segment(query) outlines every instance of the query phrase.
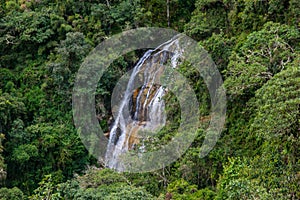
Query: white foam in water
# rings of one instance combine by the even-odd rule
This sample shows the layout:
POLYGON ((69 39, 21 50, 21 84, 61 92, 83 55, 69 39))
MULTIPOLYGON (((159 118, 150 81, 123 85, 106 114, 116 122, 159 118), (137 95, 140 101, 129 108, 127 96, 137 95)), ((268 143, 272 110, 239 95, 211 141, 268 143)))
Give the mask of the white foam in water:
MULTIPOLYGON (((122 171, 122 164, 119 159, 121 155, 134 147, 134 145, 131 139, 140 136, 137 131, 156 131, 163 127, 166 122, 165 103, 162 97, 166 94, 165 87, 155 84, 156 80, 159 79, 164 70, 164 65, 168 60, 174 69, 178 64, 178 59, 183 54, 179 47, 178 41, 177 39, 173 39, 161 45, 154 50, 147 51, 135 66, 128 82, 124 97, 120 103, 119 109, 113 127, 111 128, 109 141, 105 158, 107 167, 116 169, 122 171), (142 73, 144 77, 143 85, 141 88, 135 100, 136 104, 133 115, 125 116, 128 115, 128 110, 133 93, 131 92, 137 89, 134 85, 135 79, 139 77, 142 73), (146 94, 144 90, 148 90, 146 94)), ((146 151, 145 146, 141 145, 140 150, 141 152, 146 151)), ((143 144, 142 137, 138 140, 143 144)))

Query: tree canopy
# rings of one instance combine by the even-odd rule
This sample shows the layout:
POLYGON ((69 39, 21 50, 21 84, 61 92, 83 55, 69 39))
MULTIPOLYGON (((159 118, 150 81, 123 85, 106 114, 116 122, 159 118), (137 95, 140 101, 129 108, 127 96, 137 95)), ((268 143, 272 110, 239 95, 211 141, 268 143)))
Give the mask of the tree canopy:
MULTIPOLYGON (((0 11, 0 198, 5 200, 26 199, 101 199, 105 200, 132 199, 176 199, 180 200, 209 199, 300 199, 300 140, 300 0, 270 0, 266 1, 232 0, 93 0, 86 1, 72 0, 21 0, 17 1, 1 0, 0 11), (194 39, 209 53, 216 64, 223 78, 227 94, 227 104, 226 125, 214 149, 205 158, 199 158, 201 146, 204 139, 205 127, 199 127, 197 131, 198 135, 185 154, 174 163, 154 172, 136 174, 115 172, 106 168, 89 153, 80 140, 72 118, 72 93, 76 74, 84 59, 90 51, 103 41, 118 33, 140 27, 159 27, 170 28, 186 34, 194 39)), ((109 131, 112 115, 110 100, 113 89, 120 78, 132 68, 145 51, 137 50, 121 57, 111 64, 98 84, 96 92, 96 114, 100 124, 105 131, 109 131)), ((201 113, 199 121, 209 123, 210 97, 203 79, 188 63, 183 63, 177 71, 187 78, 197 96, 201 113)), ((180 106, 175 96, 169 93, 165 98, 169 123, 159 132, 157 140, 145 144, 154 149, 157 141, 168 142, 174 135, 180 121, 180 106)))

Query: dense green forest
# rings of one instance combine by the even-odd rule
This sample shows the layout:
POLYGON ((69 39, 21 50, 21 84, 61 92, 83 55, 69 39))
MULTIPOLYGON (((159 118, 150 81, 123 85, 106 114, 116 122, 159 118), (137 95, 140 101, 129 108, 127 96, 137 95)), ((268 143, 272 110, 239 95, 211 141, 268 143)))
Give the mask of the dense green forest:
MULTIPOLYGON (((190 200, 207 199, 300 199, 300 34, 300 0, 97 0, 0 0, 0 185, 0 199, 7 200, 30 199, 111 199, 142 199, 190 200), (223 78, 227 94, 226 124, 221 136, 213 150, 205 158, 199 158, 199 153, 203 138, 200 134, 181 158, 174 163, 154 172, 142 173, 119 173, 106 168, 88 153, 81 141, 74 126, 72 114, 72 93, 76 74, 83 60, 93 48, 106 39, 118 33, 139 27, 159 27, 170 28, 187 35, 200 43, 211 55, 223 78)), ((144 51, 135 51, 118 58, 107 70, 98 85, 96 97, 96 108, 102 128, 107 131, 111 115, 110 106, 111 94, 116 82, 126 71, 130 70, 144 51)), ((204 117, 209 113, 209 97, 199 73, 189 69, 189 65, 184 65, 178 70, 188 78, 197 94, 204 117)), ((163 138, 172 137, 172 127, 163 131, 163 138)), ((174 113, 173 121, 176 120, 176 101, 168 113, 174 113)), ((168 102, 175 101, 170 96, 168 102)))

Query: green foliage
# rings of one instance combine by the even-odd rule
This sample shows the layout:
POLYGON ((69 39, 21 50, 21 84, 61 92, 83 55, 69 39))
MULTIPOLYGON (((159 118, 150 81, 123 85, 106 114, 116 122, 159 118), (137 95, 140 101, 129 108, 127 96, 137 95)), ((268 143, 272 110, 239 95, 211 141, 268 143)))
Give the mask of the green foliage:
POLYGON ((0 114, 1 126, 0 128, 1 132, 6 133, 9 129, 11 126, 12 122, 16 119, 21 118, 25 112, 25 108, 24 104, 20 98, 13 96, 7 93, 2 93, 0 89, 0 114))
POLYGON ((53 30, 51 28, 50 19, 49 15, 46 10, 43 12, 21 12, 13 11, 8 14, 0 20, 0 26, 2 30, 0 33, 0 44, 3 48, 0 49, 1 55, 1 63, 8 66, 12 64, 19 63, 26 63, 30 59, 35 59, 37 50, 41 44, 45 44, 54 34, 53 30))
POLYGON ((294 25, 298 27, 300 26, 300 5, 299 1, 295 0, 290 0, 289 3, 289 12, 286 12, 286 18, 288 19, 288 23, 294 25))
POLYGON ((295 13, 299 10, 299 3, 292 0, 287 0, 279 1, 281 0, 261 1, 235 0, 198 0, 196 3, 196 8, 193 14, 190 22, 185 25, 185 29, 186 33, 196 39, 201 39, 209 37, 213 33, 219 33, 223 31, 230 36, 235 36, 244 32, 251 33, 249 32, 260 30, 264 25, 266 23, 270 21, 289 24, 294 26, 299 24, 299 15, 295 13), (289 9, 289 13, 285 11, 289 9))
POLYGON ((78 180, 81 186, 85 188, 89 188, 91 187, 96 188, 102 185, 108 185, 118 183, 127 183, 127 179, 122 175, 109 169, 103 169, 99 170, 91 169, 87 171, 86 174, 80 177, 78 177, 78 180))
POLYGON ((167 27, 169 24, 171 29, 172 28, 178 31, 183 31, 184 27, 185 24, 190 20, 192 11, 193 13, 195 0, 168 0, 170 1, 162 0, 153 0, 147 1, 143 0, 143 1, 142 5, 147 12, 148 15, 150 20, 150 24, 146 24, 149 25, 161 27, 167 27), (167 4, 169 1, 169 20, 167 12, 168 14, 167 4))
POLYGON ((51 199, 56 200, 60 199, 60 195, 56 193, 57 189, 57 187, 55 187, 54 183, 52 180, 52 176, 50 175, 46 175, 39 184, 39 186, 38 188, 34 190, 34 195, 30 196, 29 199, 51 199))
MULTIPOLYGON (((91 47, 86 40, 84 35, 79 32, 72 32, 66 34, 66 39, 60 42, 59 46, 55 50, 55 54, 50 54, 50 60, 47 64, 48 72, 48 77, 43 86, 43 90, 48 94, 48 98, 52 103, 51 107, 57 106, 62 113, 58 113, 65 116, 65 112, 69 112, 71 108, 71 96, 75 74, 79 68, 81 63, 85 57, 88 53, 91 47)), ((53 113, 48 113, 51 115, 53 113)))
POLYGON ((220 72, 221 72, 226 69, 229 62, 229 59, 233 50, 235 42, 234 38, 232 38, 228 39, 225 34, 222 32, 219 34, 214 34, 209 38, 206 40, 200 41, 200 43, 204 48, 212 56, 212 60, 214 61, 218 68, 220 72))
POLYGON ((189 185, 185 180, 181 179, 179 179, 169 184, 167 190, 174 200, 194 200, 201 199, 206 200, 213 199, 215 195, 215 193, 209 189, 208 188, 200 190, 198 190, 196 185, 189 185))
POLYGON ((215 0, 197 0, 196 3, 196 8, 191 19, 189 23, 185 25, 185 29, 186 33, 195 39, 199 40, 210 36, 214 33, 219 33, 227 27, 228 27, 227 23, 227 6, 223 1, 215 0))
POLYGON ((63 88, 69 86, 69 83, 72 82, 71 77, 77 71, 82 60, 87 54, 91 47, 86 42, 83 34, 79 32, 73 33, 66 33, 66 39, 62 41, 56 50, 57 54, 50 59, 54 61, 49 63, 49 69, 52 73, 53 80, 57 86, 63 88))
POLYGON ((265 188, 259 185, 259 182, 249 179, 248 177, 250 174, 251 169, 246 160, 242 161, 241 159, 229 159, 228 165, 224 167, 224 172, 218 183, 218 189, 216 199, 267 199, 271 199, 271 196, 265 188))
POLYGON ((299 156, 299 152, 297 149, 299 142, 297 138, 299 138, 299 108, 300 104, 299 99, 299 59, 298 59, 286 66, 286 69, 277 74, 260 89, 256 93, 255 98, 249 103, 254 110, 251 122, 249 126, 249 137, 256 137, 258 141, 262 142, 263 144, 260 149, 263 155, 254 160, 254 168, 261 168, 262 170, 256 172, 260 178, 262 183, 275 195, 283 199, 288 189, 290 198, 299 198, 299 194, 295 188, 298 180, 298 174, 300 169, 297 160, 299 156), (277 186, 281 184, 281 188, 277 186))
POLYGON ((0 84, 0 88, 2 88, 2 92, 9 92, 11 91, 11 87, 9 87, 9 85, 13 85, 14 80, 15 82, 15 77, 11 70, 10 70, 6 68, 0 68, 0 80, 2 80, 0 84))
POLYGON ((130 29, 145 25, 145 24, 149 25, 148 17, 150 17, 151 13, 141 6, 140 0, 125 0, 123 1, 116 1, 109 4, 105 4, 101 3, 92 5, 91 10, 91 14, 93 19, 101 19, 101 27, 107 35, 113 34, 121 31, 130 29))
POLYGON ((296 61, 285 67, 287 68, 281 72, 277 74, 267 83, 259 90, 256 93, 256 101, 253 103, 256 110, 255 116, 251 126, 250 131, 255 134, 259 137, 265 138, 269 140, 272 138, 280 136, 291 137, 295 139, 299 136, 297 133, 299 130, 299 110, 300 102, 299 98, 300 92, 300 76, 299 61, 296 61))
POLYGON ((7 188, 3 187, 5 188, 0 188, 0 199, 3 200, 21 200, 25 199, 23 194, 21 190, 19 188, 15 187, 11 189, 7 188))
POLYGON ((83 200, 88 199, 111 200, 124 200, 122 199, 130 200, 141 199, 139 200, 149 199, 153 199, 153 196, 146 192, 143 188, 139 187, 135 187, 126 182, 126 180, 123 176, 116 173, 110 170, 89 169, 86 174, 70 181, 56 185, 53 180, 51 175, 47 175, 39 184, 39 187, 34 191, 34 195, 28 198, 31 199, 51 199, 55 200, 62 199, 70 199, 83 200), (92 177, 92 180, 88 179, 92 177))
POLYGON ((4 162, 4 157, 2 156, 3 150, 3 141, 5 138, 4 134, 0 133, 0 185, 2 185, 6 182, 5 181, 7 174, 6 170, 6 166, 4 162))
POLYGON ((136 188, 131 186, 121 185, 110 185, 112 186, 100 187, 98 188, 99 192, 103 195, 104 192, 110 191, 109 194, 104 197, 103 200, 145 200, 150 200, 154 199, 154 197, 148 193, 142 188, 136 188), (112 188, 113 189, 108 189, 108 188, 112 188))
MULTIPOLYGON (((77 134, 72 127, 61 124, 44 124, 42 123, 29 126, 24 129, 21 121, 15 121, 13 130, 9 134, 9 140, 6 145, 6 149, 9 151, 8 172, 10 181, 9 183, 20 179, 24 181, 29 189, 32 189, 36 184, 32 181, 36 181, 46 174, 55 173, 62 178, 73 176, 72 171, 78 170, 81 166, 86 164, 88 160, 85 149, 82 144, 81 144, 77 134), (34 165, 29 165, 33 162, 37 163, 34 165), (58 174, 62 169, 64 173, 58 174), (36 178, 31 176, 36 173, 36 178)), ((18 186, 22 189, 22 184, 18 186)))
POLYGON ((21 165, 22 165, 27 162, 30 158, 35 157, 37 157, 38 153, 38 148, 37 150, 36 146, 30 145, 21 145, 14 149, 13 153, 12 151, 12 155, 11 159, 17 163, 21 165))
MULTIPOLYGON (((75 0, 39 1, 20 1, 0 0, 0 177, 0 184, 11 188, 1 187, 0 192, 0 199, 36 199, 157 199, 202 199, 300 199, 299 187, 300 175, 299 131, 300 105, 299 72, 300 32, 300 0, 277 0, 261 1, 239 0, 98 0, 82 1, 75 0), (82 175, 83 171, 88 166, 95 164, 96 160, 90 157, 80 140, 73 126, 71 96, 76 73, 84 59, 92 48, 112 35, 133 28, 150 26, 167 27, 180 31, 184 31, 198 41, 211 55, 224 79, 229 99, 226 126, 217 144, 207 157, 200 159, 199 154, 210 118, 210 98, 206 86, 198 72, 187 63, 183 63, 179 68, 179 72, 185 76, 196 95, 200 105, 202 125, 197 130, 198 135, 190 147, 180 159, 173 164, 158 171, 140 174, 122 174, 106 169, 89 169, 82 175)), ((138 50, 117 59, 106 71, 96 87, 96 114, 104 130, 109 131, 109 126, 111 94, 120 77, 135 64, 145 50, 138 50)), ((153 151, 170 141, 176 133, 180 121, 180 108, 177 97, 171 92, 165 96, 168 125, 161 129, 156 138, 144 144, 153 151)))
POLYGON ((239 48, 236 52, 232 53, 228 67, 225 71, 227 77, 225 81, 225 85, 229 94, 240 97, 241 96, 252 97, 256 89, 258 89, 275 75, 283 69, 296 58, 295 50, 299 47, 296 46, 299 40, 299 31, 295 28, 284 25, 271 23, 267 23, 261 31, 251 33, 243 43, 239 48))

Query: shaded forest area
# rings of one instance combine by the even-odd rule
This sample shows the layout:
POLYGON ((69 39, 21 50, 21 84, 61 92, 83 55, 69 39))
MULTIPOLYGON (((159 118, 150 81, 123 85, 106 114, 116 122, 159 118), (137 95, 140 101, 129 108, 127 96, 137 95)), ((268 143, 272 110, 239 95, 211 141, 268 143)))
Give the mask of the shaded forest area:
MULTIPOLYGON (((101 199, 106 200, 147 199, 203 200, 217 199, 300 199, 300 71, 300 0, 141 0, 57 0, 53 2, 48 0, 0 0, 0 181, 0 199, 6 200, 29 199, 101 199), (205 158, 199 159, 199 152, 204 136, 200 134, 185 154, 173 164, 157 171, 139 174, 119 173, 106 169, 89 154, 83 145, 74 127, 72 116, 72 94, 74 79, 81 63, 91 50, 101 42, 115 34, 138 27, 154 27, 169 27, 186 34, 199 42, 211 55, 222 75, 227 93, 227 111, 226 126, 215 148, 205 158)), ((119 58, 108 69, 97 87, 96 108, 100 124, 107 132, 110 116, 110 96, 116 82, 125 72, 131 69, 143 52, 136 51, 119 58)), ((209 96, 200 75, 186 65, 182 65, 179 71, 190 79, 199 100, 203 117, 209 112, 209 96)), ((162 131, 162 140, 172 136, 172 128, 162 131)), ((178 108, 172 105, 168 112, 174 113, 173 120, 178 120, 175 115, 178 108)), ((169 102, 173 102, 172 97, 167 97, 169 102)))

